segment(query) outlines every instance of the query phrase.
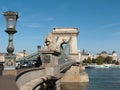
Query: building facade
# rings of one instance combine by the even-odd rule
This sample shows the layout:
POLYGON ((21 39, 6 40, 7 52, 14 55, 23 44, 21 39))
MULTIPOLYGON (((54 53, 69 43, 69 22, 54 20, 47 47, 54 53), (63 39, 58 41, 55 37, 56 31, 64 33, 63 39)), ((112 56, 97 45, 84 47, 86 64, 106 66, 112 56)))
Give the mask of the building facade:
POLYGON ((90 52, 86 51, 83 49, 83 51, 81 53, 81 60, 83 61, 84 60, 88 60, 86 59, 91 58, 92 60, 93 56, 90 52))
MULTIPOLYGON (((20 53, 16 53, 16 60, 25 56, 29 56, 28 55, 27 53, 19 52, 20 53)), ((5 54, 8 54, 6 53, 0 53, 0 61, 1 63, 5 62, 5 54)))
POLYGON ((114 51, 111 53, 107 53, 106 51, 102 51, 102 52, 97 54, 96 57, 97 59, 98 56, 102 56, 104 58, 108 57, 108 56, 113 58, 111 59, 117 61, 119 59, 117 54, 116 51, 114 51))

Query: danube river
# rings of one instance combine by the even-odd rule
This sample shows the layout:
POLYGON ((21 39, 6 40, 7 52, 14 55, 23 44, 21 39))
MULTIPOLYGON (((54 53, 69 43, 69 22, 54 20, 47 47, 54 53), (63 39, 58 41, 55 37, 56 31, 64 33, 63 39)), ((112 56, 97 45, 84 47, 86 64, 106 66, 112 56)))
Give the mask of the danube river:
POLYGON ((90 68, 92 69, 88 69, 84 70, 89 74, 89 81, 90 79, 89 83, 62 83, 61 86, 61 90, 120 90, 120 68, 103 68, 105 69, 101 68, 90 68))

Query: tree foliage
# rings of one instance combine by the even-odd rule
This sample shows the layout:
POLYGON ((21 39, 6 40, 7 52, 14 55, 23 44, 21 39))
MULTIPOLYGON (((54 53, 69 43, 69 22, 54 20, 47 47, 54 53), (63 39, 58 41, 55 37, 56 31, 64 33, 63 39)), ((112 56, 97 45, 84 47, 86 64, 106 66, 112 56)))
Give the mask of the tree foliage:
POLYGON ((104 59, 104 63, 111 64, 112 64, 112 57, 108 56, 104 59))
POLYGON ((100 56, 96 58, 96 63, 99 65, 103 64, 103 57, 100 56))
POLYGON ((96 59, 92 59, 92 63, 96 63, 96 59))
POLYGON ((87 60, 85 58, 83 61, 84 64, 87 64, 87 60))
POLYGON ((87 58, 87 63, 90 64, 92 63, 92 61, 90 57, 87 58))
POLYGON ((105 57, 99 56, 95 59, 91 59, 89 56, 88 58, 83 60, 83 63, 86 64, 96 63, 96 64, 100 65, 105 63, 106 64, 117 64, 118 66, 119 62, 115 60, 113 60, 113 58, 109 56, 105 57))
POLYGON ((120 64, 117 60, 115 64, 118 65, 120 64))

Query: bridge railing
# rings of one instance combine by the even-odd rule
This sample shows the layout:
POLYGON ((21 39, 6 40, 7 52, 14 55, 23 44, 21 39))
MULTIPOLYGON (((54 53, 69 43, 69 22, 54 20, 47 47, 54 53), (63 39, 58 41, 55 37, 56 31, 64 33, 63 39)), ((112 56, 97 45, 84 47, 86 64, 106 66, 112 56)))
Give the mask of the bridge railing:
POLYGON ((33 90, 31 89, 20 89, 27 85, 27 83, 31 82, 33 80, 38 80, 38 82, 34 82, 33 85, 32 85, 28 87, 34 88, 34 85, 36 85, 40 83, 40 80, 39 79, 43 78, 41 77, 46 77, 45 74, 45 72, 43 68, 36 68, 38 69, 35 68, 33 69, 27 70, 22 72, 17 75, 16 79, 16 83, 19 89, 20 90, 33 90))
POLYGON ((37 53, 39 52, 34 52, 36 53, 33 53, 27 56, 20 58, 19 58, 15 61, 27 60, 33 60, 37 58, 39 54, 37 53))
POLYGON ((65 70, 71 66, 75 63, 75 61, 71 59, 69 59, 69 60, 59 65, 60 69, 60 73, 61 72, 65 70))

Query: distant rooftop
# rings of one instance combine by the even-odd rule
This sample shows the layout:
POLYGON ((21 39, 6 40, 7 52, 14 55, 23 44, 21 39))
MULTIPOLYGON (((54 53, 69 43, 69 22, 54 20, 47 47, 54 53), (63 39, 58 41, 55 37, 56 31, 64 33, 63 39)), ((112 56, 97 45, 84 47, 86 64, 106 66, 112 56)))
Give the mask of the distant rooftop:
POLYGON ((107 54, 111 55, 117 52, 115 51, 111 52, 113 53, 108 53, 105 51, 101 51, 103 52, 96 54, 98 55, 103 54, 107 54))

